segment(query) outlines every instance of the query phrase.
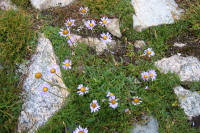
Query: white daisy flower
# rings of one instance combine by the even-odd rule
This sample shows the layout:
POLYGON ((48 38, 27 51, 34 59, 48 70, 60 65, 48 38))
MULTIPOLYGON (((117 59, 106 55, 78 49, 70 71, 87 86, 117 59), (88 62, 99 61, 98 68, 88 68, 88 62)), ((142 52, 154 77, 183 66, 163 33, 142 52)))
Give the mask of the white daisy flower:
POLYGON ((67 37, 70 33, 70 31, 68 27, 67 29, 63 30, 65 29, 61 29, 60 28, 61 32, 59 32, 60 36, 67 37))
POLYGON ((108 18, 109 17, 104 17, 100 19, 102 20, 98 23, 101 23, 99 24, 103 26, 111 22, 110 21, 108 18))
POLYGON ((49 83, 42 83, 44 84, 40 85, 40 95, 44 96, 42 95, 48 95, 49 94, 49 90, 51 86, 49 83))
POLYGON ((98 111, 100 109, 100 105, 99 107, 97 100, 93 100, 91 104, 90 102, 90 105, 91 113, 94 112, 98 111))
POLYGON ((89 87, 85 87, 81 84, 79 84, 77 89, 81 91, 77 91, 78 94, 83 96, 84 94, 89 92, 88 89, 89 91, 89 87))
POLYGON ((110 34, 109 33, 109 32, 105 33, 100 34, 102 38, 100 38, 101 41, 105 43, 108 43, 112 41, 112 38, 110 34))
POLYGON ((66 23, 63 23, 68 27, 75 26, 74 21, 75 23, 75 19, 71 19, 71 18, 67 20, 66 19, 66 23))
POLYGON ((85 26, 89 29, 92 30, 95 25, 96 27, 96 21, 94 20, 89 20, 85 22, 85 26))
POLYGON ((149 89, 149 87, 147 86, 145 86, 145 89, 149 89))
POLYGON ((147 72, 143 72, 141 73, 141 77, 144 81, 148 81, 149 79, 149 73, 147 72))
POLYGON ((88 133, 88 132, 87 128, 83 128, 79 125, 78 129, 77 127, 75 131, 72 132, 74 133, 88 133))
POLYGON ((157 75, 155 70, 150 70, 148 71, 149 75, 149 77, 153 80, 151 81, 155 80, 157 75))
POLYGON ((65 64, 61 66, 65 69, 71 69, 72 67, 71 68, 72 62, 72 61, 68 59, 67 59, 63 62, 61 63, 65 64))
POLYGON ((128 108, 124 110, 126 111, 125 112, 129 114, 131 114, 131 112, 128 108))
POLYGON ((51 66, 47 68, 47 74, 53 76, 57 73, 60 72, 60 67, 58 65, 54 64, 52 65, 51 66))
POLYGON ((109 91, 108 90, 106 97, 114 96, 114 94, 109 91))
POLYGON ((88 10, 89 11, 88 7, 83 8, 82 5, 79 10, 79 13, 83 15, 87 14, 88 10))
POLYGON ((132 101, 132 104, 137 105, 141 103, 143 101, 140 101, 141 98, 137 96, 136 96, 134 97, 133 97, 131 101, 132 101))
POLYGON ((153 50, 151 49, 153 48, 149 48, 146 50, 144 50, 144 54, 150 56, 148 57, 153 56, 155 55, 155 54, 153 50))
POLYGON ((115 96, 110 96, 109 99, 110 103, 109 104, 110 107, 114 109, 117 107, 118 107, 118 102, 117 104, 118 99, 115 99, 115 96))
POLYGON ((69 46, 76 46, 77 45, 76 41, 77 43, 77 36, 75 35, 71 35, 73 36, 69 35, 68 37, 68 41, 67 42, 69 46))

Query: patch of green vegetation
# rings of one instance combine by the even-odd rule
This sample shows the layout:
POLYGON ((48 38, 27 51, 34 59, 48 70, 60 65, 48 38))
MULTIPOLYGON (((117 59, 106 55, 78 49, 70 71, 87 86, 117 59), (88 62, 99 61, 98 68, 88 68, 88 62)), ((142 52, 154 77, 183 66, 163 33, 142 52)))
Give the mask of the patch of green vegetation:
POLYGON ((32 45, 30 45, 34 42, 31 42, 33 37, 34 37, 34 33, 31 29, 31 25, 32 23, 30 20, 30 16, 28 16, 25 12, 21 11, 18 11, 11 10, 7 11, 1 11, 0 14, 0 26, 1 24, 0 31, 0 61, 4 63, 5 65, 9 65, 15 63, 20 63, 22 60, 24 58, 29 54, 32 49, 32 45))
POLYGON ((30 0, 11 0, 12 4, 16 4, 15 5, 24 9, 30 8, 31 7, 31 3, 30 0))
MULTIPOLYGON (((91 53, 90 49, 84 44, 80 44, 74 48, 68 47, 65 37, 60 37, 58 33, 60 29, 57 27, 52 27, 48 26, 43 29, 46 36, 50 39, 61 62, 63 62, 66 58, 72 60, 72 69, 68 70, 62 69, 63 79, 65 83, 68 87, 70 92, 70 96, 66 100, 65 106, 47 122, 47 124, 39 129, 37 133, 48 132, 56 132, 73 131, 80 125, 85 128, 87 127, 90 132, 114 132, 116 131, 129 133, 133 125, 133 122, 141 122, 141 115, 152 115, 159 120, 159 132, 196 132, 196 129, 192 129, 187 121, 187 118, 183 111, 177 104, 177 97, 174 93, 172 88, 180 84, 178 76, 170 73, 166 74, 162 74, 154 67, 153 62, 150 62, 139 60, 139 66, 137 66, 130 64, 126 66, 121 62, 116 65, 113 61, 113 56, 109 54, 105 56, 98 56, 91 53), (156 70, 158 76, 155 81, 143 81, 141 78, 141 72, 152 69, 156 70), (112 92, 119 100, 117 101, 119 105, 116 109, 109 108, 109 101, 106 95, 108 91, 112 92), (79 96, 77 92, 79 83, 89 87, 89 92, 83 96, 79 96), (90 104, 93 100, 97 100, 100 106, 100 110, 94 113, 91 113, 90 104), (130 100, 135 96, 139 96, 143 102, 138 105, 133 105, 130 100), (125 109, 130 108, 131 114, 125 113, 125 109), (135 79, 139 79, 139 83, 134 82, 135 79), (144 89, 146 85, 150 89, 144 89)), ((151 57, 153 61, 157 58, 151 57)), ((139 53, 135 54, 139 57, 139 53)))
POLYGON ((184 17, 183 20, 188 23, 188 29, 187 27, 188 33, 189 31, 192 35, 193 33, 197 42, 200 42, 200 31, 199 33, 200 29, 200 1, 198 0, 194 0, 192 3, 191 1, 187 10, 186 8, 186 12, 184 17))
POLYGON ((18 117, 20 113, 21 109, 22 101, 20 97, 22 90, 21 80, 20 77, 15 71, 17 68, 16 63, 20 64, 32 51, 33 49, 33 44, 35 44, 35 41, 33 41, 33 37, 34 33, 30 28, 31 28, 30 16, 29 16, 22 11, 18 10, 20 11, 8 10, 10 11, 0 11, 0 65, 2 65, 2 68, 0 70, 0 82, 1 80, 0 89, 1 87, 0 94, 0 131, 3 132, 11 132, 15 131, 17 124, 18 117))

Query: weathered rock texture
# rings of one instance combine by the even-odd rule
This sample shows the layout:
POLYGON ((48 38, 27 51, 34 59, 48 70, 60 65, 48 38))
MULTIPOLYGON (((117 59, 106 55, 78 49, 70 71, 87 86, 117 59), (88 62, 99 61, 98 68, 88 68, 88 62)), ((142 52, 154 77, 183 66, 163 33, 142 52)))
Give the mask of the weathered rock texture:
POLYGON ((158 123, 156 119, 151 116, 152 117, 149 117, 147 121, 142 123, 143 124, 135 124, 135 126, 131 132, 132 133, 158 133, 158 123))
POLYGON ((60 6, 61 7, 68 5, 74 1, 76 0, 31 0, 31 3, 34 8, 42 10, 42 9, 46 9, 52 7, 60 6))
POLYGON ((47 95, 41 95, 40 92, 41 94, 40 85, 46 82, 41 79, 39 79, 35 78, 35 73, 39 72, 43 74, 43 78, 47 81, 53 84, 54 84, 64 87, 62 88, 66 88, 61 78, 61 72, 57 73, 60 77, 59 77, 55 75, 52 77, 50 75, 46 74, 47 68, 53 64, 56 65, 58 64, 58 60, 54 52, 51 42, 47 39, 45 38, 43 34, 42 33, 40 37, 38 40, 38 44, 35 55, 33 55, 31 61, 32 63, 29 68, 29 73, 26 78, 23 85, 23 90, 24 88, 25 92, 24 96, 26 96, 24 102, 21 114, 19 118, 18 128, 18 132, 23 132, 27 131, 31 133, 34 132, 48 120, 53 114, 59 110, 64 103, 64 98, 68 96, 69 93, 68 93, 66 89, 59 88, 55 86, 52 86, 49 90, 50 93, 47 95), (53 93, 57 95, 50 94, 53 93))
POLYGON ((189 118, 190 119, 194 116, 199 116, 200 114, 200 93, 189 91, 191 90, 187 90, 180 86, 178 86, 174 88, 175 93, 178 97, 180 104, 181 108, 185 109, 184 110, 184 111, 189 118))
POLYGON ((146 28, 152 26, 156 26, 162 24, 169 24, 174 23, 174 20, 179 19, 181 14, 183 11, 182 9, 178 8, 178 5, 173 1, 175 0, 132 0, 132 4, 134 8, 135 12, 135 15, 133 15, 133 26, 136 31, 141 31, 146 28))
MULTIPOLYGON (((114 48, 116 45, 116 43, 113 39, 112 42, 108 43, 109 44, 104 43, 100 40, 97 38, 90 37, 84 38, 82 38, 82 37, 78 35, 73 35, 76 36, 76 41, 79 43, 83 43, 92 48, 94 48, 98 56, 99 55, 101 54, 105 51, 103 50, 108 50, 109 52, 109 50, 114 48)), ((75 46, 78 45, 76 42, 75 46)))
POLYGON ((106 24, 106 27, 109 32, 113 35, 119 38, 121 38, 122 35, 121 35, 119 23, 119 19, 110 19, 110 23, 106 24))
POLYGON ((195 57, 190 56, 188 57, 182 57, 178 55, 174 55, 174 56, 168 58, 164 58, 156 62, 155 61, 155 66, 159 68, 162 73, 165 73, 170 72, 175 73, 179 75, 181 81, 200 81, 200 61, 195 57))
POLYGON ((10 0, 0 0, 0 9, 4 10, 8 10, 11 9, 16 10, 17 9, 16 5, 13 5, 10 0))

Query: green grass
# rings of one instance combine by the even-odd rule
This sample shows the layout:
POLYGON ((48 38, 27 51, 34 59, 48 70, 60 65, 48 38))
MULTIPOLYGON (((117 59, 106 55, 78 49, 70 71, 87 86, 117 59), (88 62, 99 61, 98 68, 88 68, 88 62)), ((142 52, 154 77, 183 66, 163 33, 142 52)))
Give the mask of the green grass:
POLYGON ((0 11, 0 47, 0 64, 4 68, 0 69, 0 82, 1 80, 0 87, 0 118, 1 116, 0 123, 0 130, 2 133, 7 132, 13 132, 15 129, 17 124, 17 120, 20 112, 21 111, 22 99, 21 100, 20 95, 22 92, 22 80, 19 74, 14 72, 17 68, 16 64, 19 64, 26 60, 27 56, 29 58, 30 54, 34 50, 34 46, 33 45, 35 41, 33 40, 34 34, 34 33, 31 29, 31 25, 30 16, 28 16, 25 12, 20 10, 18 11, 8 10, 10 11, 0 11))
MULTIPOLYGON (((199 32, 199 27, 198 23, 199 13, 199 3, 189 5, 187 13, 183 19, 173 24, 167 25, 162 25, 149 28, 140 33, 133 30, 132 23, 132 14, 135 12, 130 4, 130 0, 97 0, 83 0, 79 2, 84 6, 88 6, 90 11, 87 17, 91 19, 93 17, 100 20, 101 16, 107 16, 111 18, 120 18, 120 29, 122 32, 122 38, 118 40, 125 50, 126 47, 127 54, 119 55, 118 58, 122 57, 120 62, 115 62, 116 56, 106 52, 104 55, 98 56, 85 44, 79 44, 76 48, 68 47, 66 38, 59 36, 60 24, 55 22, 53 26, 49 26, 52 20, 60 20, 60 18, 65 18, 64 12, 57 16, 53 16, 49 15, 45 16, 39 12, 39 20, 45 20, 40 31, 45 33, 52 43, 57 56, 62 63, 66 58, 72 60, 72 69, 68 70, 61 69, 64 82, 69 89, 70 94, 61 110, 57 113, 43 126, 38 131, 38 133, 51 133, 72 132, 80 125, 88 128, 89 132, 94 133, 99 132, 104 133, 111 133, 117 131, 120 133, 129 133, 134 122, 141 122, 141 115, 152 115, 158 120, 159 126, 159 132, 164 133, 198 133, 199 129, 195 128, 191 128, 186 116, 183 111, 178 105, 178 100, 172 89, 178 85, 182 85, 187 87, 194 91, 199 91, 199 82, 181 82, 178 76, 172 73, 162 74, 159 71, 152 63, 166 56, 165 53, 168 49, 167 43, 171 38, 176 37, 183 33, 187 34, 192 33, 198 42, 199 32), (157 55, 149 58, 141 56, 143 51, 134 52, 133 43, 137 40, 143 40, 148 43, 144 49, 151 47, 157 55), (141 78, 141 73, 150 69, 157 71, 157 77, 155 81, 143 81, 141 78), (106 95, 108 91, 112 92, 118 100, 119 106, 115 109, 110 108, 108 99, 106 95), (79 96, 77 92, 77 88, 79 84, 90 87, 89 92, 83 96, 79 96), (89 105, 93 100, 97 100, 100 106, 100 110, 92 114, 89 105), (139 96, 143 102, 138 105, 131 104, 131 98, 135 96, 139 96), (128 114, 123 111, 129 107, 131 114, 128 114), (129 63, 126 64, 123 57, 127 57, 129 63), (129 45, 124 42, 129 41, 129 45), (137 79, 139 83, 133 81, 137 79), (147 85, 149 89, 144 89, 147 85)), ((29 28, 33 23, 25 23, 31 18, 23 11, 18 12, 16 11, 0 11, 0 22, 1 26, 0 35, 1 61, 4 67, 1 71, 0 79, 2 82, 1 86, 0 111, 0 131, 7 132, 14 132, 17 124, 18 116, 21 110, 22 101, 18 96, 22 93, 19 75, 14 73, 16 68, 15 63, 22 63, 30 53, 29 49, 33 49, 34 39, 33 31, 29 28)), ((94 35, 98 35, 106 31, 105 28, 98 26, 94 30, 94 35)), ((28 7, 27 1, 18 0, 18 4, 23 5, 22 7, 28 7)), ((86 36, 93 34, 92 32, 84 30, 80 33, 86 36)))

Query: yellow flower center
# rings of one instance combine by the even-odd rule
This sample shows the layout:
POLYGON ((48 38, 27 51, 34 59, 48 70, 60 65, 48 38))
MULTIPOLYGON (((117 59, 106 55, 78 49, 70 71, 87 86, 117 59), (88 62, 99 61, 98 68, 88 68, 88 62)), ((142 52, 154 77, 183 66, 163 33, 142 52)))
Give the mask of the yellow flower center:
POLYGON ((45 87, 43 89, 44 92, 48 91, 48 89, 49 88, 45 87))
POLYGON ((78 133, 85 133, 83 131, 79 131, 78 133))
POLYGON ((148 75, 144 75, 144 78, 148 78, 148 75))
POLYGON ((104 36, 103 39, 106 40, 107 38, 107 36, 104 36))
POLYGON ((71 25, 72 25, 72 22, 69 22, 66 24, 71 25))
POLYGON ((114 96, 114 94, 112 93, 110 93, 110 96, 114 96))
POLYGON ((85 92, 86 91, 85 87, 83 87, 79 90, 82 92, 85 92))
POLYGON ((69 31, 67 30, 63 30, 63 34, 65 35, 69 33, 69 31))
POLYGON ((35 76, 35 78, 41 78, 42 74, 40 73, 36 73, 35 76))
POLYGON ((147 55, 148 53, 150 56, 151 52, 152 51, 147 51, 147 55))
POLYGON ((80 13, 81 12, 82 13, 86 13, 86 9, 81 9, 80 13))
POLYGON ((97 106, 96 103, 92 103, 91 107, 92 106, 94 108, 98 107, 97 106))
POLYGON ((134 98, 133 101, 135 103, 139 103, 139 99, 138 98, 134 98))
POLYGON ((111 100, 112 105, 113 104, 116 104, 116 100, 111 100))
POLYGON ((153 74, 151 73, 148 75, 151 77, 153 77, 153 74))
POLYGON ((94 25, 91 23, 88 25, 91 27, 94 25))
POLYGON ((54 68, 50 70, 51 73, 55 73, 56 72, 56 68, 55 70, 54 68))
POLYGON ((67 67, 71 65, 68 63, 65 64, 66 68, 67 67))
POLYGON ((105 20, 103 20, 102 23, 104 23, 104 24, 108 22, 105 20))
POLYGON ((129 115, 131 113, 129 109, 127 112, 129 115))

